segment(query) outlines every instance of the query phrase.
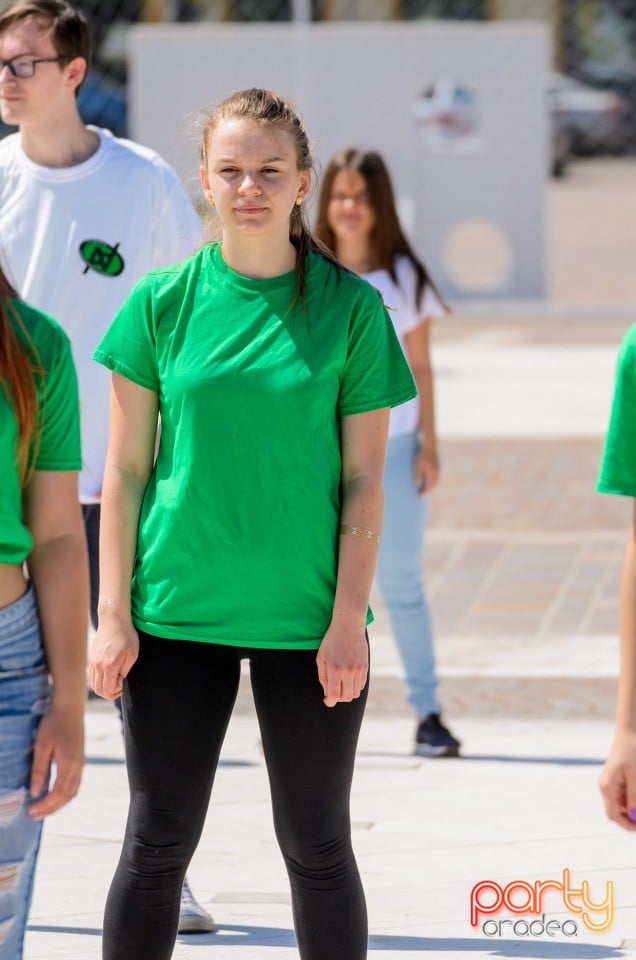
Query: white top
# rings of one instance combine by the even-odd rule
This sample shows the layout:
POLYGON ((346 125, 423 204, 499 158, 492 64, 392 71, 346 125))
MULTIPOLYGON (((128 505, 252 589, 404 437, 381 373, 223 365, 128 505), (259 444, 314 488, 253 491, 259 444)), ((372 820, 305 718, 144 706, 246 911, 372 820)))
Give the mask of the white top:
MULTIPOLYGON (((425 286, 421 307, 418 309, 416 303, 416 290, 417 276, 411 260, 406 255, 397 255, 395 263, 395 270, 398 282, 396 286, 387 270, 376 270, 363 274, 366 280, 379 290, 382 295, 407 360, 408 356, 405 343, 405 335, 416 328, 425 320, 443 316, 445 310, 430 285, 425 286)), ((406 403, 392 409, 390 414, 389 437, 413 433, 417 431, 419 423, 419 402, 417 397, 406 403)))
POLYGON ((109 131, 93 128, 101 137, 97 152, 83 163, 63 168, 48 168, 33 163, 22 150, 19 132, 0 141, 0 259, 9 278, 24 301, 52 315, 64 328, 71 339, 80 387, 83 469, 80 480, 80 498, 86 503, 100 498, 108 435, 109 372, 92 361, 90 357, 136 281, 152 268, 173 263, 192 253, 202 240, 202 223, 176 174, 158 154, 133 142, 115 138, 109 131))

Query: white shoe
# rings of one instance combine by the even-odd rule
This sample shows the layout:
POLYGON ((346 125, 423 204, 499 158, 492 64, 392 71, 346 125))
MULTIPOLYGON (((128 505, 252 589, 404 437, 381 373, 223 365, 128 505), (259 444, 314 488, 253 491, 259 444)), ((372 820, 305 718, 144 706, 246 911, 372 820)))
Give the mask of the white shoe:
POLYGON ((215 924, 211 915, 197 901, 193 895, 186 877, 184 881, 181 893, 179 921, 178 932, 190 934, 197 933, 207 933, 215 931, 215 924))

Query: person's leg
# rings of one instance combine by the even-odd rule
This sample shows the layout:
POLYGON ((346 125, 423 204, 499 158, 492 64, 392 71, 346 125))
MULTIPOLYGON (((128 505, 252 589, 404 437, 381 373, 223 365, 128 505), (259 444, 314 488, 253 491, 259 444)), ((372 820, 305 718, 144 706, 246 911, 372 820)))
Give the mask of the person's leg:
POLYGON ((180 894, 186 868, 200 838, 221 747, 237 692, 240 675, 240 652, 235 648, 151 637, 140 633, 140 655, 124 684, 123 712, 127 767, 130 789, 130 806, 122 853, 107 900, 104 924, 103 960, 169 960, 177 934, 180 894))
POLYGON ((384 480, 385 506, 382 539, 377 570, 377 581, 388 611, 392 627, 404 669, 410 703, 420 719, 441 710, 436 694, 437 680, 431 620, 423 585, 422 558, 427 509, 426 497, 419 496, 415 486, 413 471, 416 437, 410 435, 393 438, 389 441, 384 480))
POLYGON ((367 955, 367 921, 365 897, 352 848, 349 803, 356 747, 369 684, 357 700, 327 709, 318 679, 315 651, 260 651, 251 657, 251 678, 270 783, 276 833, 290 879, 295 927, 301 960, 364 960, 367 955))
POLYGON ((49 684, 34 595, 31 589, 23 598, 0 611, 0 960, 20 960, 23 955, 23 942, 31 899, 36 862, 43 823, 32 820, 28 813, 29 787, 33 742, 38 725, 49 704, 49 684))

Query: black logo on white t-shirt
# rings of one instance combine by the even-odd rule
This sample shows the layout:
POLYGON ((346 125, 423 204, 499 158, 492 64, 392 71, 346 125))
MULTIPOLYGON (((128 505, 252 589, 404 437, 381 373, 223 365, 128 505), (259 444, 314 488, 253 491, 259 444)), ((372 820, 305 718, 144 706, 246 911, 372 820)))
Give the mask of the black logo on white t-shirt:
POLYGON ((91 269, 100 274, 106 276, 114 277, 118 276, 123 272, 125 264, 122 255, 118 252, 119 242, 112 246, 103 241, 95 240, 86 240, 79 246, 79 252, 86 265, 84 275, 91 269))

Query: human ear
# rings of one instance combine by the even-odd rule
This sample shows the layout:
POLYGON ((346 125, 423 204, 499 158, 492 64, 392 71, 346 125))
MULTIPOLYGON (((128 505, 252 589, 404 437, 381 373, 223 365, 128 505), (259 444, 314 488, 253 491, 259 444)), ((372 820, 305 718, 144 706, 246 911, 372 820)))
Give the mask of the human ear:
POLYGON ((297 197, 302 200, 305 200, 309 192, 311 185, 311 170, 300 171, 300 184, 297 193, 297 197))
POLYGON ((211 191, 208 174, 206 166, 202 165, 199 168, 200 180, 203 191, 207 198, 209 199, 209 195, 211 195, 211 191))
POLYGON ((82 83, 85 79, 88 67, 87 61, 82 57, 75 57, 66 65, 66 77, 73 89, 76 90, 82 83))

